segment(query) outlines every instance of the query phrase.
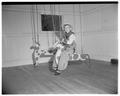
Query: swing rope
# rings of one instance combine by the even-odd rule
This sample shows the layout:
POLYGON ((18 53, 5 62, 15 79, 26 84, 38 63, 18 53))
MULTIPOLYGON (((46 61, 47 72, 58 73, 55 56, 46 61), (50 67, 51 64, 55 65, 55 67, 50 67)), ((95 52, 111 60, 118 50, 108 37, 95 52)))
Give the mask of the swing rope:
MULTIPOLYGON (((50 5, 50 7, 52 15, 52 22, 53 26, 52 24, 53 28, 53 32, 52 37, 53 37, 54 37, 55 27, 54 22, 54 18, 53 14, 54 16, 53 11, 54 11, 52 5, 50 5)), ((54 38, 53 38, 52 43, 53 45, 54 43, 54 38)))
MULTIPOLYGON (((47 36, 48 48, 50 47, 49 36, 48 30, 47 32, 47 36)), ((46 12, 45 5, 43 6, 44 10, 44 14, 46 14, 46 12)))
POLYGON ((33 31, 34 29, 33 33, 34 41, 34 45, 36 42, 36 33, 35 22, 35 18, 34 14, 35 16, 34 12, 35 14, 34 10, 34 6, 32 6, 32 19, 33 23, 32 21, 33 25, 33 31))
POLYGON ((81 36, 81 54, 83 54, 83 37, 82 24, 82 18, 81 11, 81 7, 79 3, 79 10, 80 22, 81 28, 80 26, 81 32, 80 31, 81 35, 80 33, 81 36))
POLYGON ((33 5, 33 19, 34 31, 35 43, 37 42, 36 39, 36 32, 35 19, 35 9, 33 5))
POLYGON ((36 3, 36 13, 37 25, 37 32, 36 30, 37 36, 37 43, 39 43, 39 35, 38 22, 38 14, 39 16, 38 11, 38 7, 36 3))
MULTIPOLYGON (((75 7, 73 3, 73 19, 74 29, 77 29, 74 27, 76 27, 75 24, 75 7)), ((75 31, 77 30, 73 30, 75 31)))
POLYGON ((61 34, 62 30, 62 23, 60 13, 60 4, 59 6, 59 10, 58 8, 59 16, 59 23, 60 27, 59 25, 60 28, 59 32, 60 38, 59 38, 61 41, 62 37, 62 32, 61 34))
POLYGON ((33 5, 30 9, 32 11, 30 11, 31 23, 32 33, 32 37, 33 47, 35 44, 35 39, 34 34, 33 21, 33 5))
MULTIPOLYGON (((56 34, 55 36, 56 33, 56 29, 57 31, 56 26, 55 22, 56 24, 56 19, 54 19, 54 35, 53 33, 54 37, 54 44, 56 41, 56 34)), ((53 8, 53 15, 55 16, 56 12, 55 14, 56 11, 55 8, 56 8, 54 3, 53 8)), ((55 18, 56 17, 54 17, 54 18, 55 18)))

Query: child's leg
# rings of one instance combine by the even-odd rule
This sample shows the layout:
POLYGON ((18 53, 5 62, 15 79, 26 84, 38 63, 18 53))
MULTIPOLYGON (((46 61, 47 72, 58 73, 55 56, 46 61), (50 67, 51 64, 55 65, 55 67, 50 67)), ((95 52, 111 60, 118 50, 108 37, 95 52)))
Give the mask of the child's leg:
POLYGON ((56 69, 55 75, 57 75, 61 74, 61 72, 67 68, 68 62, 68 56, 66 55, 68 55, 66 51, 65 51, 61 53, 61 56, 59 61, 57 71, 56 69))
POLYGON ((59 58, 61 54, 61 50, 59 49, 58 49, 54 57, 53 64, 53 68, 55 71, 58 66, 59 58))
POLYGON ((65 51, 61 53, 61 55, 58 65, 58 70, 65 70, 67 67, 69 58, 68 54, 69 53, 65 51))
POLYGON ((73 53, 73 49, 69 48, 65 50, 61 53, 61 55, 58 65, 58 70, 65 70, 67 67, 69 59, 69 54, 72 54, 73 53))
POLYGON ((58 66, 56 62, 55 57, 54 58, 52 66, 52 69, 55 70, 56 70, 58 66))
POLYGON ((61 51, 62 50, 58 49, 55 56, 56 63, 58 64, 60 55, 61 55, 61 51))

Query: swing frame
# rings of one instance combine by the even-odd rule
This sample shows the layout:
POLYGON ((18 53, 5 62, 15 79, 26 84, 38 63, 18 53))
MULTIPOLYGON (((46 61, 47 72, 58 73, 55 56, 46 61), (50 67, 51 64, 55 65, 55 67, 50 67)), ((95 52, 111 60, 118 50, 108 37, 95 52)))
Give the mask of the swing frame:
MULTIPOLYGON (((32 11, 33 15, 33 18, 32 16, 33 22, 32 22, 34 26, 33 30, 34 29, 33 31, 35 31, 31 34, 35 35, 33 37, 35 38, 32 38, 33 42, 33 46, 31 46, 31 49, 33 49, 32 57, 33 61, 33 65, 35 65, 35 66, 39 64, 40 62, 40 58, 45 57, 49 57, 54 56, 55 52, 54 54, 45 54, 48 53, 49 50, 41 49, 40 45, 41 46, 38 42, 39 42, 39 38, 38 27, 38 19, 37 22, 37 31, 35 29, 35 23, 34 12, 32 8, 33 13, 32 11), (37 36, 36 35, 37 32, 37 36), (36 40, 37 38, 37 42, 36 40)), ((81 51, 82 51, 81 54, 78 52, 74 52, 70 57, 69 61, 79 61, 79 60, 83 62, 87 60, 88 60, 89 65, 90 63, 90 58, 89 54, 83 54, 83 49, 81 44, 81 51), (77 55, 77 58, 75 58, 75 55, 77 55)), ((37 20, 38 18, 38 8, 36 4, 36 8, 37 20)), ((53 26, 54 31, 55 31, 54 20, 52 16, 53 26)), ((81 33, 81 42, 82 44, 82 31, 81 33)), ((54 4, 53 8, 54 7, 54 10, 51 11, 56 11, 55 10, 55 6, 54 4)), ((79 11, 80 9, 80 4, 79 6, 79 11)), ((61 35, 61 30, 60 32, 60 37, 61 35)), ((53 13, 55 12, 53 12, 52 15, 55 15, 53 13)), ((52 8, 51 6, 50 4, 50 8, 52 8)), ((74 9, 74 4, 73 7, 74 9)), ((80 18, 81 20, 81 15, 80 18)), ((60 29, 63 27, 59 26, 62 27, 60 29)))

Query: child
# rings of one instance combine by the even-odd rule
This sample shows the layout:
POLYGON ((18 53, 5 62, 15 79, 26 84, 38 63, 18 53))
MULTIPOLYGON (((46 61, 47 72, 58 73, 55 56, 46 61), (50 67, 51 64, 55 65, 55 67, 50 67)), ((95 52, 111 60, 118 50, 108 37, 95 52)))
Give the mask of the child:
POLYGON ((56 70, 55 75, 59 75, 61 72, 61 71, 66 69, 68 64, 69 56, 69 55, 73 53, 73 51, 76 46, 75 40, 75 36, 73 32, 72 33, 72 29, 71 25, 67 24, 65 24, 64 27, 64 37, 61 42, 56 43, 56 46, 58 46, 58 49, 55 55, 55 58, 53 64, 53 69, 56 70))

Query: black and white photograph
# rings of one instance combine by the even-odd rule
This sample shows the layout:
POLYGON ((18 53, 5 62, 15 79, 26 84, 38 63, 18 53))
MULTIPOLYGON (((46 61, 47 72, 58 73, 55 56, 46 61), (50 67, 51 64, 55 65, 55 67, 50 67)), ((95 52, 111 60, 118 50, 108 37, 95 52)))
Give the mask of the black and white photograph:
POLYGON ((81 1, 77 2, 72 1, 66 2, 64 1, 60 2, 43 2, 1 2, 2 32, 2 69, 2 95, 15 94, 118 94, 118 31, 118 1, 91 1, 85 2, 81 1))

